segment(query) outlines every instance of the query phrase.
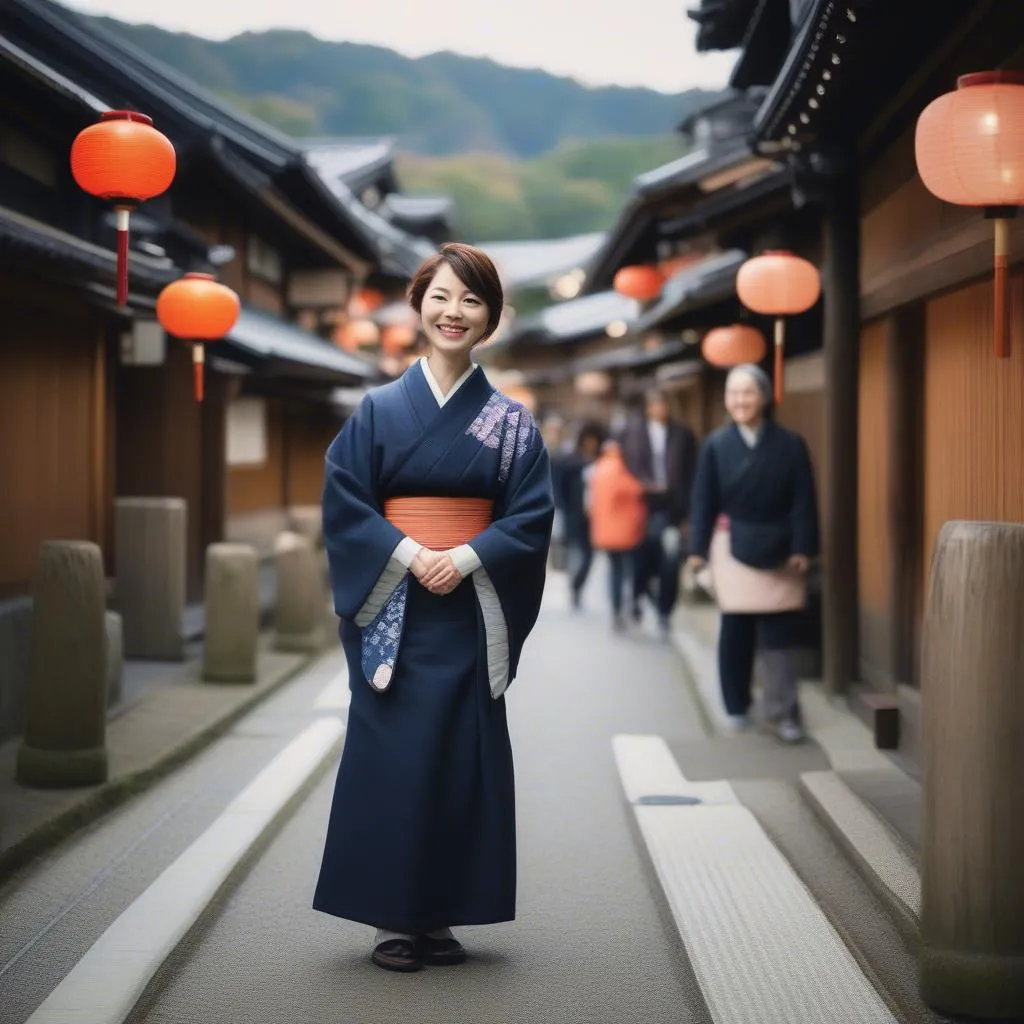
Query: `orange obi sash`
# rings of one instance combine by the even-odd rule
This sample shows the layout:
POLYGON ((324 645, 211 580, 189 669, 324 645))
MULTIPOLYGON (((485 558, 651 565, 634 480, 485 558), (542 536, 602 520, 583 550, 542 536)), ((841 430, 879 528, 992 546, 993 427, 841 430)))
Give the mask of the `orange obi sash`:
POLYGON ((412 539, 428 549, 442 551, 451 549, 467 543, 492 523, 493 503, 490 499, 455 497, 404 497, 385 500, 384 508, 385 518, 412 539))

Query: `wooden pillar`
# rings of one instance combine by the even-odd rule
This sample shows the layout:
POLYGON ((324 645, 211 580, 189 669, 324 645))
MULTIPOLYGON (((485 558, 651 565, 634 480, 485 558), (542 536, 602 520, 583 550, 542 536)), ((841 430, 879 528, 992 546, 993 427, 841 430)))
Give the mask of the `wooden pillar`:
POLYGON ((924 1002, 945 1014, 997 1020, 1018 1020, 1024 1017, 1024 877, 1020 863, 1024 840, 1024 702, 1021 698, 1020 667, 1024 658, 1024 632, 1021 628, 1021 609, 1024 605, 1024 526, 1014 523, 948 521, 941 530, 932 560, 923 643, 923 669, 928 695, 922 703, 924 722, 923 827, 921 848, 920 985, 924 1002))
POLYGON ((823 292, 824 296, 825 444, 827 464, 827 496, 823 526, 823 584, 824 680, 830 692, 844 692, 857 676, 857 473, 860 315, 859 300, 859 191, 852 160, 830 180, 824 204, 824 249, 823 292))
POLYGON ((923 426, 925 311, 922 302, 894 311, 886 320, 886 360, 888 377, 889 417, 889 448, 888 513, 892 546, 892 663, 889 667, 894 687, 899 683, 913 685, 917 678, 917 646, 919 593, 922 574, 919 562, 923 524, 923 426))

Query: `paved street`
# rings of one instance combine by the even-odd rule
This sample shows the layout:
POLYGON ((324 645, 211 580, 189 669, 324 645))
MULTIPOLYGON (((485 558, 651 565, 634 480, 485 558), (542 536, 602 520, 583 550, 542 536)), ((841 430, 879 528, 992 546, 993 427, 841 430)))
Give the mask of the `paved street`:
POLYGON ((10 1023, 98 1019, 96 991, 124 984, 132 1005, 149 975, 133 981, 123 951, 156 940, 166 916, 148 908, 196 902, 200 922, 150 964, 158 972, 128 1020, 171 1024, 325 1022, 606 1022, 774 1020, 770 992, 762 1010, 756 980, 779 972, 777 957, 789 954, 771 938, 789 922, 824 949, 819 978, 812 948, 781 1005, 807 1005, 831 986, 837 1000, 861 999, 860 1011, 797 1011, 790 1021, 895 1021, 792 871, 726 782, 686 780, 793 776, 828 764, 815 746, 780 751, 763 737, 741 742, 708 738, 676 650, 644 632, 620 638, 608 629, 599 579, 590 589, 591 611, 573 615, 564 599, 564 580, 556 574, 550 582, 545 608, 508 701, 518 783, 519 877, 518 919, 510 925, 460 930, 472 958, 463 968, 431 969, 409 976, 384 973, 368 961, 372 931, 310 910, 336 767, 334 752, 318 771, 302 768, 312 781, 275 821, 210 907, 211 886, 200 876, 221 857, 233 800, 273 760, 271 775, 321 726, 344 716, 341 658, 329 654, 182 770, 13 878, 0 893, 0 1019, 10 1023), (678 808, 644 807, 644 794, 692 792, 706 802, 699 830, 690 829, 678 808), (736 878, 745 878, 750 920, 735 914, 736 878), (747 862, 732 862, 713 846, 726 833, 747 862), (755 907, 763 880, 771 886, 770 899, 755 907), (731 998, 747 1000, 747 1013, 727 1009, 731 998), (686 845, 704 835, 712 853, 686 845), (173 874, 193 854, 193 868, 173 874))

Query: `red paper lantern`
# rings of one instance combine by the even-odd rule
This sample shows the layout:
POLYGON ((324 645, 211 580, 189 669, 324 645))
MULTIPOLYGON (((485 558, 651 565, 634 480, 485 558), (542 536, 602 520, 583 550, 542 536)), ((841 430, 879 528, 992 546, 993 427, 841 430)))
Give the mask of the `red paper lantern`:
POLYGON ((926 187, 941 200, 957 205, 983 207, 995 223, 995 350, 998 357, 1010 356, 1010 316, 1007 283, 1009 260, 1009 219, 1016 215, 1016 208, 1024 204, 1024 72, 987 72, 959 77, 956 91, 936 98, 919 116, 915 137, 915 154, 919 174, 926 187))
POLYGON ((803 313, 815 305, 821 295, 821 283, 819 271, 812 263, 786 251, 770 251, 748 260, 740 267, 736 281, 737 294, 744 305, 755 312, 775 317, 774 344, 774 387, 776 404, 781 404, 783 399, 783 372, 785 325, 783 317, 803 313))
POLYGON ((621 268, 615 275, 613 285, 615 291, 622 296, 641 302, 648 302, 658 297, 664 284, 665 279, 663 274, 656 268, 643 265, 635 265, 621 268))
POLYGON ((168 334, 193 344, 194 381, 196 402, 201 402, 203 398, 204 345, 222 338, 234 327, 240 313, 240 302, 237 294, 208 274, 188 273, 182 278, 166 286, 158 297, 156 309, 158 320, 168 334))
POLYGON ((363 288, 356 292, 349 304, 348 311, 350 316, 357 318, 367 316, 382 306, 385 300, 384 295, 378 290, 370 288, 363 288))
POLYGON ((381 335, 381 349, 388 355, 401 355, 412 345, 416 342, 417 332, 415 328, 405 324, 393 324, 383 328, 381 335))
POLYGON ((379 328, 371 321, 363 319, 350 320, 336 329, 333 336, 334 343, 340 348, 354 352, 361 348, 374 346, 379 340, 380 336, 379 328))
POLYGON ((131 111, 107 111, 101 115, 101 120, 80 132, 72 144, 70 156, 71 170, 77 183, 84 191, 115 204, 117 236, 117 303, 127 305, 128 285, 127 260, 130 213, 138 204, 161 194, 170 187, 176 173, 176 154, 170 141, 152 126, 152 121, 148 116, 131 111))
POLYGON ((746 363, 760 363, 765 357, 767 349, 765 338, 760 331, 749 325, 736 324, 711 330, 703 339, 701 349, 704 359, 713 366, 726 369, 746 363))

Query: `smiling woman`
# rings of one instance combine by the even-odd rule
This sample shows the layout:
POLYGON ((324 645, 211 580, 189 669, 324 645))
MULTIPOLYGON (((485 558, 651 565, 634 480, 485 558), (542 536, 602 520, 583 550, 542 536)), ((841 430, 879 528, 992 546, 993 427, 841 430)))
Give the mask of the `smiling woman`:
POLYGON ((505 922, 515 915, 516 871, 514 777, 503 697, 540 610, 553 511, 547 451, 527 409, 498 393, 470 358, 473 347, 495 331, 504 301, 496 270, 484 252, 450 243, 422 266, 410 285, 409 302, 420 317, 431 351, 398 380, 370 393, 328 450, 324 499, 324 534, 352 693, 346 742, 337 781, 314 908, 377 927, 372 960, 388 970, 414 971, 426 964, 459 964, 466 955, 449 926, 505 922))

